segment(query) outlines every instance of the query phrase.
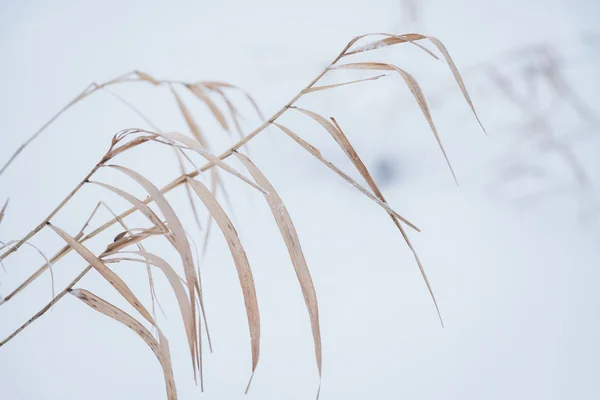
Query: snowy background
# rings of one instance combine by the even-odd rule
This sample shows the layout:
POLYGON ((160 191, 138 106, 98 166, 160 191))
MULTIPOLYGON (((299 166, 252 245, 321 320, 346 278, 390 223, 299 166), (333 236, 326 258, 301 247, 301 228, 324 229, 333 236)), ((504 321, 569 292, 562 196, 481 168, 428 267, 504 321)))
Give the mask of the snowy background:
MULTIPOLYGON (((410 46, 395 46, 364 58, 393 62, 414 74, 431 102, 432 112, 461 186, 455 185, 429 128, 399 76, 307 96, 299 105, 336 118, 375 176, 391 205, 421 228, 421 234, 410 233, 432 283, 446 326, 441 328, 433 305, 411 255, 387 215, 277 131, 268 129, 250 144, 251 157, 277 188, 295 222, 319 297, 323 343, 322 399, 594 399, 600 397, 600 361, 599 224, 600 172, 598 128, 599 101, 600 3, 594 0, 530 0, 524 1, 426 0, 416 2, 418 19, 410 19, 402 1, 195 1, 83 2, 65 1, 0 2, 0 135, 0 162, 4 162, 27 137, 92 81, 101 82, 137 68, 161 79, 227 81, 245 88, 256 98, 266 116, 272 115, 320 72, 354 35, 370 32, 406 33, 416 31, 437 36, 445 43, 465 79, 489 138, 480 130, 446 66, 410 46), (579 100, 578 106, 527 71, 542 62, 534 50, 541 48, 562 60, 554 64, 579 100), (583 185, 563 157, 540 141, 548 130, 574 154, 585 176, 583 185), (517 107, 490 77, 494 67, 526 98, 527 107, 517 107)), ((160 319, 170 337, 176 382, 180 399, 314 399, 318 384, 309 320, 293 268, 266 203, 260 196, 232 179, 227 181, 234 210, 232 217, 253 267, 262 320, 261 358, 249 395, 242 394, 250 374, 250 352, 245 312, 236 272, 221 234, 215 230, 202 266, 208 317, 215 352, 204 352, 205 392, 194 385, 175 298, 166 292, 161 298, 170 320, 160 319)), ((69 296, 0 350, 0 399, 166 398, 160 365, 142 341, 125 327, 93 311, 69 296)), ((19 238, 44 219, 104 153, 113 134, 126 127, 149 128, 144 121, 106 93, 96 93, 63 116, 0 176, 0 202, 12 198, 0 231, 0 240, 19 238)), ((113 90, 138 106, 161 128, 188 132, 168 89, 133 83, 113 90)), ((49 273, 0 308, 0 338, 4 338, 51 299, 49 273)), ((69 232, 76 233, 100 198, 116 210, 126 209, 120 198, 87 187, 54 222, 69 232)), ((282 120, 347 172, 352 166, 332 140, 312 122, 290 113, 282 120)), ((35 251, 26 247, 4 261, 6 272, 0 270, 0 294, 6 295, 43 262, 35 251)), ((128 163, 162 185, 179 173, 171 151, 151 150, 128 163)), ((54 267, 58 291, 86 264, 73 253, 54 267)), ((122 265, 116 271, 138 291, 146 290, 144 268, 122 265)), ((78 285, 113 300, 118 296, 92 273, 78 285)), ((62 245, 61 240, 46 231, 31 241, 50 255, 62 245)), ((232 144, 226 134, 214 128, 215 154, 232 144)), ((194 109, 206 132, 215 127, 197 103, 194 109)), ((261 122, 246 106, 245 133, 261 122)), ((191 218, 181 191, 170 197, 191 218)), ((365 75, 345 74, 329 78, 330 83, 365 75)), ((127 183, 115 174, 102 173, 109 182, 127 183)), ((98 225, 110 215, 103 210, 92 225, 98 225)))

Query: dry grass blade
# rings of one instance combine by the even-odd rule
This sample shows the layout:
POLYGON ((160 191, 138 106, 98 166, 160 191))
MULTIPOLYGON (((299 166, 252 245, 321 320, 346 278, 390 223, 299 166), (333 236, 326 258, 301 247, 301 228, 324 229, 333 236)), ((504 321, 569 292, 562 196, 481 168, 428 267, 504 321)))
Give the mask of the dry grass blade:
POLYGON ((465 99, 472 111, 481 128, 487 136, 487 132, 484 127, 478 116, 476 111, 461 75, 451 56, 450 55, 445 46, 440 40, 435 37, 431 36, 426 36, 438 49, 442 54, 446 61, 465 99))
POLYGON ((83 289, 73 289, 68 292, 82 301, 87 305, 93 309, 121 323, 129 328, 144 340, 156 356, 160 363, 164 374, 167 396, 168 400, 176 400, 177 396, 175 386, 173 373, 168 352, 168 343, 162 333, 159 333, 160 340, 160 344, 144 326, 127 313, 108 302, 88 291, 83 289))
POLYGON ((219 92, 225 99, 226 97, 221 89, 223 88, 227 88, 239 91, 246 97, 253 107, 257 114, 261 120, 266 120, 258 104, 252 96, 248 92, 237 86, 228 83, 222 82, 209 82, 203 81, 205 82, 199 82, 197 83, 211 90, 219 92))
MULTIPOLYGON (((197 280, 192 256, 190 246, 181 223, 172 207, 158 188, 140 174, 126 167, 114 165, 108 166, 124 173, 134 180, 143 187, 154 200, 163 214, 172 233, 176 248, 181 258, 183 265, 192 309, 193 319, 195 322, 196 313, 194 297, 197 280)), ((201 369, 199 363, 197 368, 201 369)), ((193 335, 196 336, 196 330, 193 335)))
MULTIPOLYGON (((352 145, 335 119, 331 117, 332 122, 335 126, 336 130, 334 138, 343 150, 372 190, 373 192, 382 202, 387 203, 382 193, 369 172, 366 166, 360 158, 352 145)), ((390 217, 401 233, 405 241, 411 250, 419 268, 428 290, 436 308, 438 316, 443 328, 443 323, 442 316, 431 286, 422 264, 405 231, 397 218, 393 214, 389 213, 390 217)))
POLYGON ((311 111, 297 107, 292 107, 295 109, 304 114, 308 116, 317 122, 330 133, 331 136, 337 141, 338 139, 336 138, 337 134, 337 128, 331 122, 321 115, 311 111))
POLYGON ((67 242, 67 244, 75 250, 79 254, 103 276, 125 299, 129 303, 146 319, 151 323, 156 326, 153 318, 127 285, 120 277, 111 270, 97 257, 88 249, 63 230, 49 223, 48 226, 67 242))
POLYGON ((172 86, 171 90, 182 113, 191 132, 194 137, 204 148, 208 148, 208 143, 202 134, 200 129, 198 125, 193 118, 191 114, 183 102, 183 101, 179 95, 172 86))
POLYGON ((401 43, 409 42, 417 46, 438 60, 439 58, 426 48, 414 41, 425 39, 429 40, 440 52, 446 61, 465 99, 483 131, 488 135, 478 116, 462 77, 457 67, 444 44, 436 37, 417 34, 398 35, 380 34, 370 34, 361 36, 360 38, 367 36, 378 35, 382 35, 389 36, 384 39, 369 43, 345 54, 347 56, 401 43))
POLYGON ((225 118, 223 114, 211 98, 204 91, 200 86, 189 84, 185 86, 200 100, 205 103, 211 112, 217 120, 223 129, 229 131, 229 127, 225 118))
POLYGON ((400 68, 390 64, 371 62, 363 62, 359 63, 354 63, 338 65, 331 69, 350 69, 373 70, 381 70, 396 71, 401 75, 419 106, 429 125, 436 139, 449 168, 456 183, 458 184, 456 176, 439 136, 431 115, 427 102, 420 86, 413 76, 400 68))
MULTIPOLYGON (((226 193, 224 187, 221 180, 220 180, 216 169, 212 168, 211 170, 211 186, 210 190, 214 197, 216 198, 219 185, 223 188, 223 192, 227 200, 226 193)), ((212 230, 213 224, 213 219, 209 212, 209 214, 207 217, 206 228, 203 240, 202 248, 202 252, 203 258, 206 254, 208 244, 212 230)), ((188 184, 186 180, 186 186, 189 187, 189 182, 188 184)))
POLYGON ((314 343, 316 360, 320 378, 321 377, 322 365, 322 349, 317 298, 314 286, 300 243, 297 233, 291 218, 282 200, 271 184, 264 175, 248 157, 237 152, 236 155, 244 164, 259 185, 265 188, 269 192, 265 196, 283 238, 299 281, 309 315, 314 343))
POLYGON ((5 215, 5 212, 10 200, 8 197, 4 204, 0 210, 0 223, 1 223, 5 215))
POLYGON ((158 80, 146 73, 141 71, 137 71, 137 70, 133 72, 140 78, 140 79, 148 82, 153 84, 157 86, 161 84, 158 80))
POLYGON ((279 128, 297 143, 312 155, 337 174, 385 210, 395 216, 410 227, 418 232, 420 232, 419 228, 396 212, 396 211, 390 208, 388 204, 384 203, 352 178, 346 174, 333 164, 325 159, 317 148, 302 139, 288 128, 277 123, 272 123, 279 128))
MULTIPOLYGON (((200 231, 203 229, 200 220, 196 206, 192 195, 191 190, 187 185, 184 185, 186 193, 186 196, 190 205, 190 207, 194 216, 195 221, 197 226, 200 231)), ((181 176, 187 174, 182 155, 179 153, 179 149, 174 148, 174 153, 176 154, 181 176)))
MULTIPOLYGON (((221 88, 216 87, 211 89, 206 88, 213 91, 221 96, 226 105, 228 109, 236 129, 236 131, 243 140, 244 135, 239 122, 240 115, 237 109, 225 93, 221 88)), ((259 114, 260 116, 260 111, 259 114)))
POLYGON ((302 93, 304 94, 313 92, 318 91, 326 90, 347 85, 363 82, 375 80, 379 79, 379 78, 387 76, 386 74, 382 74, 373 77, 361 79, 356 80, 342 83, 328 85, 320 86, 313 87, 305 89, 302 93))
POLYGON ((193 319, 192 309, 184 287, 181 282, 179 276, 171 266, 162 258, 146 251, 132 251, 128 252, 120 252, 116 255, 131 254, 142 256, 144 260, 130 258, 125 260, 142 263, 147 263, 160 269, 167 279, 177 299, 184 324, 192 358, 193 363, 195 359, 194 353, 196 344, 194 334, 194 326, 195 322, 193 319))
POLYGON ((426 38, 426 36, 418 34, 395 35, 384 33, 372 33, 370 34, 365 34, 354 39, 358 40, 370 36, 387 36, 386 38, 374 41, 358 47, 351 51, 346 52, 343 56, 348 56, 378 49, 389 46, 402 43, 409 43, 417 47, 434 58, 440 60, 435 54, 425 47, 415 41, 426 38))
MULTIPOLYGON (((259 360, 260 346, 260 322, 258 305, 252 272, 245 252, 236 230, 225 212, 206 186, 196 180, 188 178, 188 182, 211 214, 225 237, 235 264, 243 294, 249 326, 251 340, 252 356, 252 375, 253 375, 259 360)), ((247 393, 250 383, 250 381, 246 390, 247 393)))

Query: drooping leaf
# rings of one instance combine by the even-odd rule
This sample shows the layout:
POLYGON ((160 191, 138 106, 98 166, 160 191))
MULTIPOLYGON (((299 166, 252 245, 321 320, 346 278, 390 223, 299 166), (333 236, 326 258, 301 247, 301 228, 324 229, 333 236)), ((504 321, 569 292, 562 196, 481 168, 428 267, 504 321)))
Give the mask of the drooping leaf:
POLYGON ((238 275, 244 298, 250 333, 252 353, 252 375, 258 363, 260 348, 260 324, 259 311, 254 282, 250 265, 243 247, 236 230, 225 212, 209 190, 200 182, 194 179, 188 178, 188 182, 214 218, 217 224, 225 237, 234 261, 238 275))
POLYGON ((188 109, 179 95, 172 86, 171 89, 172 92, 188 126, 194 137, 204 148, 208 149, 208 143, 201 131, 197 123, 196 123, 188 109))
POLYGON ((314 286, 300 243, 297 233, 291 218, 282 200, 271 184, 264 175, 249 158, 242 154, 236 152, 236 155, 243 163, 259 185, 267 190, 268 194, 265 196, 283 238, 299 281, 309 315, 313 336, 317 366, 319 374, 321 377, 322 363, 322 347, 320 331, 318 305, 317 298, 314 286))
POLYGON ((156 325, 151 315, 134 294, 125 282, 115 273, 110 269, 86 247, 77 241, 62 229, 48 223, 48 226, 58 234, 71 247, 80 255, 102 275, 124 298, 130 304, 147 320, 154 325, 156 325))
POLYGON ((354 63, 337 65, 332 69, 351 69, 374 70, 381 70, 396 71, 401 75, 416 101, 419 106, 429 125, 431 130, 435 137, 455 181, 458 184, 456 176, 450 162, 440 138, 434 123, 425 97, 420 86, 416 80, 412 75, 400 68, 390 64, 374 62, 360 62, 358 63, 354 63))
POLYGON ((204 91, 199 85, 186 85, 187 88, 199 99, 206 104, 209 109, 215 118, 219 123, 223 129, 229 131, 229 127, 225 118, 223 114, 211 98, 204 91))
POLYGON ((419 228, 392 209, 385 203, 384 203, 352 178, 346 174, 333 164, 324 158, 316 147, 305 141, 288 128, 277 123, 272 124, 278 127, 292 139, 312 155, 337 174, 382 208, 388 212, 393 214, 403 222, 416 231, 420 231, 419 228))
POLYGON ((168 400, 176 400, 177 397, 173 373, 171 365, 169 348, 167 340, 159 330, 159 341, 157 341, 149 331, 140 323, 124 311, 90 292, 83 289, 72 289, 69 293, 80 300, 93 309, 121 323, 129 328, 137 334, 151 349, 159 361, 163 370, 168 400))

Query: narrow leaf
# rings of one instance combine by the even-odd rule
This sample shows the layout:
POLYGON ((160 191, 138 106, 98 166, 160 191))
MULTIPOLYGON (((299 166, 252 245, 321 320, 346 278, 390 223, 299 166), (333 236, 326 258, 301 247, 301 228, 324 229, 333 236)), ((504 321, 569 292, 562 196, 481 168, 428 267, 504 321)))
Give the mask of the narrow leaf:
POLYGON ((58 234, 72 248, 79 254, 103 276, 141 315, 151 323, 156 326, 153 318, 127 285, 118 275, 111 270, 97 257, 88 249, 63 230, 49 223, 48 226, 58 234))
POLYGON ((204 148, 208 148, 208 143, 202 134, 200 129, 198 125, 195 121, 179 95, 174 89, 175 88, 171 87, 172 92, 188 126, 194 137, 204 148))
POLYGON ((121 323, 129 328, 137 334, 148 346, 153 352, 159 361, 163 370, 168 400, 176 400, 177 398, 173 373, 171 365, 168 343, 165 337, 159 332, 160 344, 144 326, 127 313, 92 293, 83 289, 73 289, 68 292, 82 301, 87 305, 97 311, 121 323))
POLYGON ((258 363, 260 348, 260 327, 259 310, 252 273, 246 254, 236 230, 225 212, 206 186, 194 179, 188 178, 188 182, 211 214, 225 237, 234 261, 237 271, 244 299, 249 326, 251 340, 252 358, 252 375, 258 363))
POLYGON ((8 204, 10 200, 8 197, 4 204, 0 210, 0 223, 1 223, 4 217, 6 208, 7 208, 8 204))
POLYGON ((332 68, 335 69, 351 69, 374 70, 383 70, 396 71, 401 75, 416 101, 427 121, 436 139, 448 166, 456 183, 458 184, 457 179, 448 157, 439 136, 431 115, 427 102, 420 86, 413 76, 400 68, 390 64, 371 62, 362 62, 360 63, 355 63, 338 65, 332 68))
POLYGON ((211 98, 204 91, 200 86, 196 85, 186 85, 187 88, 199 99, 206 104, 209 109, 214 116, 217 120, 223 129, 229 131, 229 127, 225 118, 223 114, 211 98))
POLYGON ((487 132, 481 122, 473 104, 465 84, 460 73, 448 51, 445 46, 440 40, 435 37, 431 36, 426 36, 438 49, 442 54, 446 61, 466 101, 471 109, 481 128, 487 136, 487 132))
POLYGON ((192 358, 194 360, 195 339, 193 326, 195 322, 193 319, 192 308, 179 276, 171 266, 162 258, 146 251, 132 251, 128 252, 120 252, 116 254, 133 254, 141 256, 146 260, 128 259, 130 261, 144 263, 146 262, 160 269, 167 279, 177 299, 184 324, 192 358))
POLYGON ((328 85, 312 87, 304 89, 302 92, 304 94, 313 92, 318 91, 326 90, 338 87, 352 84, 362 82, 376 80, 382 77, 388 76, 385 74, 381 74, 383 75, 378 75, 373 77, 356 80, 342 83, 328 85))
MULTIPOLYGON (((368 184, 375 194, 382 202, 387 203, 383 195, 365 165, 360 158, 345 134, 334 118, 332 117, 331 119, 336 128, 337 131, 334 138, 355 166, 363 178, 368 184)), ((405 231, 394 214, 389 213, 392 220, 401 233, 405 241, 413 254, 434 304, 439 318, 443 327, 443 322, 437 301, 435 297, 427 276, 416 251, 412 245, 405 231)))
POLYGON ((242 154, 236 152, 236 156, 241 160, 259 185, 265 188, 269 192, 265 196, 283 238, 299 281, 309 315, 313 336, 316 359, 319 375, 321 377, 322 363, 322 349, 317 298, 314 286, 300 243, 297 233, 291 218, 282 200, 269 181, 249 158, 242 154))
POLYGON ((312 155, 337 174, 360 191, 362 193, 381 207, 388 212, 393 214, 403 222, 416 231, 420 232, 419 228, 392 209, 385 203, 375 196, 352 178, 346 174, 333 164, 325 159, 317 148, 302 139, 288 128, 277 123, 273 123, 273 125, 277 126, 293 140, 306 150, 312 155))
POLYGON ((140 79, 151 83, 158 86, 159 84, 160 86, 160 82, 148 74, 144 72, 140 71, 135 71, 135 73, 140 79))

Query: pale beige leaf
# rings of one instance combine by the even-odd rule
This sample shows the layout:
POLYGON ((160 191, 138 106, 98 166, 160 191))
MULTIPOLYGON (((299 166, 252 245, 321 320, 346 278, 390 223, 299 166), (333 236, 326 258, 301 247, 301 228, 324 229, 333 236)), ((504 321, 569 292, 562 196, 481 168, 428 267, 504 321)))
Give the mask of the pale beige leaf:
POLYGON ((140 79, 151 83, 158 86, 159 84, 160 86, 160 82, 148 74, 144 72, 135 70, 135 73, 140 79))
POLYGON ((239 113, 233 102, 229 100, 228 96, 225 93, 221 88, 216 87, 211 89, 209 89, 220 95, 223 99, 230 113, 239 137, 243 139, 244 135, 239 122, 239 113))
POLYGON ((311 111, 297 107, 292 108, 295 109, 304 114, 308 116, 317 122, 330 133, 331 136, 337 141, 338 139, 336 138, 337 134, 337 129, 331 122, 321 115, 311 111))
POLYGON ((293 140, 306 150, 312 155, 337 174, 360 191, 362 193, 389 213, 393 214, 403 222, 416 231, 420 232, 419 228, 392 209, 385 203, 375 196, 352 178, 346 174, 333 164, 325 159, 317 148, 302 139, 288 128, 277 123, 272 123, 279 128, 293 140))
POLYGON ((1 223, 5 215, 5 212, 9 202, 10 198, 7 198, 7 199, 4 204, 0 210, 0 223, 1 223))
POLYGON ((125 299, 129 303, 146 319, 151 323, 156 326, 153 318, 127 285, 120 277, 111 270, 97 257, 86 247, 77 241, 63 230, 49 223, 47 225, 59 235, 72 248, 79 254, 103 276, 125 299))
POLYGON ((447 50, 445 46, 440 40, 435 37, 431 36, 426 36, 438 49, 442 54, 446 61, 465 99, 472 111, 480 126, 487 136, 487 132, 483 126, 476 111, 461 75, 452 58, 447 50))
POLYGON ((228 88, 240 91, 241 93, 245 95, 255 110, 261 120, 265 120, 265 118, 258 104, 252 96, 248 92, 237 86, 228 83, 222 82, 211 82, 203 81, 198 83, 211 90, 216 90, 222 88, 228 88))
MULTIPOLYGON (((331 119, 336 128, 337 131, 334 138, 352 162, 378 198, 383 202, 387 204, 386 200, 365 165, 360 158, 349 140, 335 119, 332 117, 331 119)), ((394 214, 389 213, 392 220, 401 233, 405 241, 409 247, 416 261, 428 290, 433 301, 439 318, 443 327, 443 321, 439 307, 428 278, 419 258, 406 233, 394 214)))
POLYGON ((344 55, 347 56, 396 44, 409 42, 418 46, 429 54, 436 58, 439 58, 423 46, 419 45, 416 41, 426 39, 430 41, 440 52, 446 61, 466 101, 469 106, 483 131, 488 135, 477 114, 465 84, 460 73, 448 51, 444 44, 437 37, 417 34, 398 35, 382 34, 367 34, 360 37, 376 35, 384 35, 389 37, 372 42, 348 52, 344 55))
POLYGON ((198 125, 193 118, 187 107, 186 107, 178 93, 171 87, 172 92, 188 126, 194 137, 203 148, 208 148, 208 143, 204 137, 198 125))
POLYGON ((388 76, 385 74, 381 74, 383 75, 378 75, 373 77, 361 79, 356 80, 342 83, 328 85, 312 87, 307 88, 302 91, 303 94, 311 93, 312 92, 326 90, 334 88, 352 84, 362 82, 376 80, 382 77, 388 76))
POLYGON ((375 34, 370 34, 364 35, 361 37, 374 36, 389 36, 384 39, 377 40, 358 47, 351 51, 345 53, 344 56, 349 56, 355 54, 379 49, 385 47, 401 43, 409 43, 417 47, 434 58, 439 60, 438 56, 425 47, 415 41, 426 38, 426 36, 418 34, 394 35, 383 33, 377 33, 375 34))
POLYGON ((160 269, 167 279, 177 299, 184 324, 192 358, 192 362, 194 360, 195 342, 194 331, 193 327, 195 322, 193 319, 192 309, 184 287, 181 282, 179 276, 171 266, 162 258, 146 251, 132 251, 126 252, 122 251, 118 253, 118 255, 125 254, 133 254, 142 256, 146 261, 132 258, 126 260, 143 263, 146 262, 160 269))
POLYGON ((159 361, 163 370, 168 400, 176 400, 177 396, 176 391, 173 373, 170 360, 170 354, 167 340, 159 330, 160 344, 144 326, 124 311, 115 306, 92 293, 84 289, 72 289, 68 292, 82 301, 87 305, 97 311, 121 323, 129 328, 137 334, 148 346, 153 352, 159 361))
POLYGON ((242 289, 250 331, 252 354, 252 373, 254 373, 258 362, 260 349, 260 322, 258 305, 252 273, 246 254, 236 230, 225 212, 206 186, 194 179, 188 178, 188 182, 211 214, 225 237, 235 264, 242 289))
POLYGON ((363 62, 359 63, 355 63, 338 65, 332 69, 353 69, 376 70, 383 70, 396 71, 401 75, 416 101, 419 106, 429 125, 431 130, 434 135, 455 181, 458 185, 457 179, 433 121, 426 99, 419 84, 413 76, 400 68, 390 64, 371 62, 363 62))
POLYGON ((225 118, 223 114, 211 98, 204 91, 200 86, 194 85, 186 85, 187 88, 199 99, 207 105, 213 115, 217 120, 224 130, 229 131, 229 127, 225 118))
POLYGON ((314 343, 316 359, 319 375, 321 377, 322 363, 322 356, 318 306, 317 298, 314 286, 300 243, 297 233, 291 218, 282 200, 271 184, 263 174, 247 156, 236 152, 236 156, 241 160, 259 185, 265 188, 269 193, 265 196, 285 243, 297 276, 304 297, 310 320, 314 343))
MULTIPOLYGON (((186 196, 190 205, 197 226, 200 231, 202 231, 202 226, 198 212, 192 194, 191 190, 187 184, 184 187, 186 192, 186 196)), ((176 155, 178 162, 179 169, 182 176, 187 174, 183 160, 182 154, 180 154, 180 149, 174 148, 174 152, 176 155)))

